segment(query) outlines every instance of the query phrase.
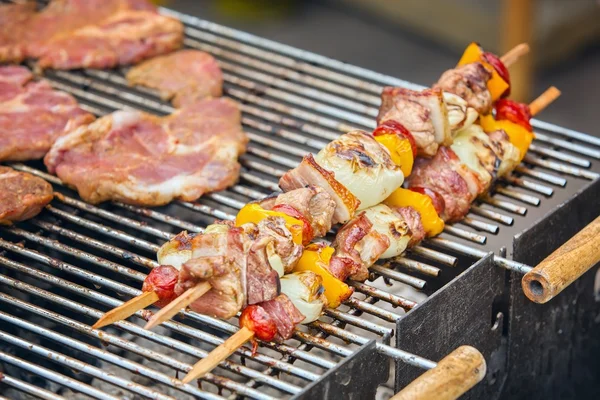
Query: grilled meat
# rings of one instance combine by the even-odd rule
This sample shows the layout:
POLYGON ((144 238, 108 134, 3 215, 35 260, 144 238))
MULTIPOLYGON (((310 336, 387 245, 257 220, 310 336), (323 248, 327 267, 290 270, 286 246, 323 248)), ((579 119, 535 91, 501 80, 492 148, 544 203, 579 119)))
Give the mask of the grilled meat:
POLYGON ((25 26, 26 22, 35 14, 36 5, 33 1, 21 4, 0 4, 0 63, 5 63, 12 62, 16 63, 20 62, 25 58, 26 52, 26 46, 22 39, 26 31, 25 26))
POLYGON ((481 63, 475 62, 454 68, 444 72, 437 83, 434 87, 440 88, 444 91, 452 93, 467 101, 468 105, 476 110, 480 114, 490 114, 492 107, 492 100, 491 95, 487 87, 487 83, 492 75, 481 63))
POLYGON ((359 281, 365 281, 368 277, 368 269, 388 248, 390 244, 389 238, 373 229, 373 225, 365 212, 361 212, 349 222, 344 225, 338 232, 332 245, 335 249, 335 252, 331 259, 329 267, 331 273, 337 278, 344 282, 348 278, 359 281))
POLYGON ((507 134, 502 130, 497 130, 492 132, 488 133, 489 138, 496 154, 501 161, 497 173, 500 178, 507 175, 516 168, 520 161, 520 151, 511 143, 507 134))
POLYGON ((402 171, 392 160, 388 151, 375 140, 372 135, 362 131, 353 131, 341 136, 328 144, 315 156, 315 161, 323 168, 334 173, 335 179, 348 189, 360 202, 358 210, 364 209, 379 203, 385 199, 389 194, 402 185, 404 178, 402 171))
POLYGON ((0 225, 7 225, 13 222, 26 220, 35 216, 53 199, 53 188, 49 183, 42 179, 25 172, 20 172, 8 167, 0 166, 0 225))
POLYGON ((407 245, 409 248, 414 246, 421 242, 426 236, 425 230, 421 221, 421 217, 418 211, 411 207, 399 207, 391 209, 398 215, 399 215, 408 226, 410 230, 410 240, 407 245))
POLYGON ((159 117, 136 111, 119 111, 99 119, 93 123, 68 132, 57 141, 45 158, 45 163, 51 173, 55 173, 67 184, 76 188, 83 199, 94 204, 107 200, 120 200, 128 203, 152 206, 165 204, 176 198, 192 202, 207 192, 221 190, 237 181, 240 166, 236 159, 244 150, 248 139, 241 129, 240 121, 241 117, 236 103, 228 99, 206 99, 187 106, 166 117, 159 117))
POLYGON ((289 339, 292 335, 296 326, 304 320, 305 316, 297 309, 289 298, 284 293, 271 300, 264 302, 259 305, 266 313, 275 324, 277 331, 274 340, 281 341, 289 339))
POLYGON ((219 97, 222 93, 222 73, 216 61, 210 54, 195 50, 180 50, 180 51, 148 60, 133 68, 127 74, 127 80, 131 86, 139 85, 158 90, 163 100, 172 100, 174 107, 180 107, 206 97, 219 97))
POLYGON ((53 90, 51 86, 44 80, 35 82, 31 81, 32 75, 26 68, 15 66, 1 66, 0 71, 0 161, 19 161, 43 158, 56 139, 66 131, 90 122, 94 120, 94 116, 81 109, 75 99, 69 94, 53 90))
POLYGON ((412 234, 408 224, 402 215, 386 205, 382 204, 377 205, 369 208, 364 211, 366 216, 372 224, 375 231, 388 238, 389 244, 388 248, 378 257, 383 259, 395 257, 403 253, 406 249, 411 239, 412 234))
POLYGON ((458 131, 469 127, 478 119, 479 115, 477 111, 474 108, 470 107, 466 101, 453 93, 445 92, 444 91, 443 96, 448 112, 448 121, 452 134, 454 134, 458 131))
POLYGON ((320 166, 315 160, 312 154, 308 154, 297 167, 285 173, 281 178, 279 182, 280 188, 285 192, 306 187, 312 185, 320 187, 329 194, 336 204, 335 210, 333 214, 332 223, 344 223, 352 218, 360 202, 346 187, 336 180, 334 173, 328 171, 320 166))

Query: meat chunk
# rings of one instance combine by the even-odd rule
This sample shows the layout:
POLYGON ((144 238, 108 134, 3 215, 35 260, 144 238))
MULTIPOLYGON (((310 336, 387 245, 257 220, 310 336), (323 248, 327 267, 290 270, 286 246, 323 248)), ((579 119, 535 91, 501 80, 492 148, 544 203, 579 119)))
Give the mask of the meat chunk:
POLYGON ((342 135, 325 146, 315 157, 315 161, 323 168, 333 173, 336 180, 349 190, 360 202, 358 210, 364 209, 379 203, 389 196, 392 192, 402 185, 404 176, 400 167, 393 162, 388 151, 375 140, 371 134, 357 130, 342 135))
POLYGON ((368 278, 368 268, 388 249, 390 242, 387 236, 380 233, 373 229, 373 225, 365 213, 366 212, 362 212, 341 228, 338 232, 332 245, 336 250, 330 261, 329 268, 331 273, 337 278, 343 281, 349 278, 354 280, 363 281, 368 278))
POLYGON ((331 228, 333 215, 336 207, 336 203, 327 192, 316 186, 307 186, 309 187, 296 189, 278 195, 270 196, 260 202, 262 207, 269 210, 278 205, 288 205, 292 206, 306 218, 310 223, 315 237, 323 237, 331 228))
POLYGON ((230 99, 206 99, 187 106, 166 117, 159 117, 136 111, 119 111, 99 119, 93 123, 68 132, 57 141, 45 158, 45 163, 51 173, 55 173, 67 184, 76 188, 83 199, 93 204, 108 200, 118 200, 133 204, 152 206, 165 204, 176 198, 188 201, 196 200, 206 192, 221 190, 237 182, 240 166, 236 158, 244 151, 248 139, 241 129, 241 116, 237 104, 230 99))
POLYGON ((321 167, 315 160, 312 154, 308 154, 297 167, 285 173, 281 178, 279 182, 280 188, 285 192, 305 187, 311 185, 320 187, 329 194, 336 204, 336 207, 333 216, 332 223, 343 223, 351 219, 359 205, 360 201, 343 185, 335 179, 335 175, 321 167))
POLYGON ((219 231, 201 234, 194 237, 192 246, 193 250, 191 259, 182 265, 179 280, 174 290, 179 295, 202 282, 209 282, 212 288, 199 299, 190 305, 191 309, 199 313, 225 319, 235 316, 245 303, 246 297, 246 258, 244 248, 245 235, 242 229, 223 225, 223 230, 219 231))
POLYGON ((8 167, 0 166, 0 225, 8 225, 14 222, 27 220, 37 215, 53 198, 53 190, 51 185, 43 179, 34 176, 28 173, 16 171, 8 167))
POLYGON ((64 132, 94 120, 94 116, 80 108, 76 100, 69 94, 53 90, 51 86, 45 81, 30 82, 32 75, 26 68, 14 66, 1 66, 0 71, 0 161, 22 161, 42 158, 48 151, 56 139, 64 132))
POLYGON ((379 204, 364 210, 366 216, 372 224, 374 230, 380 234, 387 237, 389 241, 389 247, 378 257, 384 259, 396 257, 403 253, 406 249, 411 238, 412 234, 408 224, 402 216, 391 208, 384 204, 379 204))
POLYGON ((400 216, 407 224, 410 230, 410 240, 408 244, 408 248, 413 247, 421 242, 425 238, 426 234, 423 226, 421 221, 421 217, 418 211, 411 207, 398 207, 393 209, 394 213, 400 216))
POLYGON ((411 175, 408 181, 408 187, 422 187, 432 189, 438 193, 443 197, 445 204, 445 209, 440 217, 446 222, 451 222, 460 220, 468 213, 471 203, 481 191, 481 187, 478 179, 473 172, 469 170, 462 163, 456 154, 449 147, 440 147, 440 149, 434 158, 430 159, 417 159, 411 175))
POLYGON ((161 97, 165 100, 172 100, 174 107, 180 107, 206 97, 221 97, 223 80, 221 70, 216 61, 210 54, 195 50, 180 50, 180 51, 148 60, 133 68, 127 74, 127 79, 130 85, 134 86, 139 85, 158 90, 161 97))
POLYGON ((379 125, 388 120, 393 120, 401 124, 410 131, 414 138, 420 155, 429 157, 434 155, 439 145, 449 145, 452 141, 450 127, 448 121, 448 111, 440 89, 427 89, 419 91, 396 87, 385 87, 382 92, 382 102, 377 121, 379 125))
POLYGON ((448 112, 448 121, 452 135, 461 130, 469 127, 476 121, 479 116, 478 112, 474 108, 470 107, 466 101, 460 97, 452 93, 444 92, 443 96, 448 112))
POLYGON ((444 72, 435 86, 443 90, 454 94, 466 100, 469 106, 474 108, 480 114, 490 114, 492 107, 492 100, 490 92, 487 88, 487 84, 492 75, 480 62, 466 64, 444 72))
POLYGON ((13 62, 17 63, 22 61, 25 57, 26 53, 26 45, 22 38, 26 31, 25 26, 27 22, 35 13, 36 5, 33 1, 21 4, 0 4, 0 63, 4 63, 13 62))
POLYGON ((43 68, 66 69, 87 68, 109 68, 121 65, 133 64, 145 59, 172 51, 180 47, 183 39, 183 26, 180 22, 172 18, 160 15, 153 11, 137 10, 123 10, 111 15, 105 19, 91 25, 84 26, 65 35, 57 35, 43 45, 43 50, 39 51, 38 67, 43 68))
POLYGON ((275 336, 275 340, 280 341, 286 340, 292 337, 295 327, 305 319, 305 316, 297 309, 289 298, 284 293, 274 299, 260 304, 260 306, 271 318, 274 321, 277 328, 277 335, 275 336))

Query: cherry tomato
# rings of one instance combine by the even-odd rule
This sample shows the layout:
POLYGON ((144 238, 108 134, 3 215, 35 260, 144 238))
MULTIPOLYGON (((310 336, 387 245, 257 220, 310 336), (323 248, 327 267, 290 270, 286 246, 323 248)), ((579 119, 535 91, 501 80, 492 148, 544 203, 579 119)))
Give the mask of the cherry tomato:
POLYGON ((387 120, 378 126, 373 132, 373 136, 385 135, 386 134, 396 134, 401 136, 409 140, 412 150, 414 159, 417 155, 417 146, 414 138, 410 131, 400 123, 396 121, 392 120, 387 120))
POLYGON ((142 291, 147 292, 156 292, 160 299, 154 304, 160 308, 165 306, 177 297, 175 290, 175 285, 177 284, 179 276, 179 272, 175 267, 168 265, 162 265, 153 269, 148 275, 144 281, 142 288, 142 291))
POLYGON ((409 190, 422 194, 426 195, 431 198, 434 207, 439 217, 444 211, 445 209, 445 202, 443 197, 437 192, 429 188, 424 187, 420 187, 410 187, 409 190))
POLYGON ((273 341, 278 332, 275 323, 269 314, 259 305, 250 305, 244 309, 239 319, 240 327, 245 327, 253 331, 258 339, 269 342, 273 341))
POLYGON ((289 205, 285 204, 281 204, 273 206, 272 211, 281 212, 291 217, 295 218, 299 220, 303 223, 302 238, 303 245, 306 245, 311 242, 314 236, 312 226, 305 216, 301 213, 295 208, 289 205))
POLYGON ((526 104, 506 99, 502 99, 497 101, 495 106, 496 110, 496 120, 508 120, 523 127, 531 132, 532 128, 530 124, 531 115, 528 104, 526 104))
POLYGON ((497 55, 489 52, 484 52, 482 56, 485 61, 493 67, 501 78, 509 85, 505 92, 502 95, 502 97, 506 97, 510 95, 510 89, 511 85, 509 72, 507 68, 497 55))

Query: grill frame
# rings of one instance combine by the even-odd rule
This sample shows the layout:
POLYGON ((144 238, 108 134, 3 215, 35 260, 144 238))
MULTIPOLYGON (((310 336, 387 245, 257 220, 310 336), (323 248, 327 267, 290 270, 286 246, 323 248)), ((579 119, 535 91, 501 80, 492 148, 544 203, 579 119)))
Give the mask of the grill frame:
MULTIPOLYGON (((373 113, 382 84, 391 84, 418 89, 420 86, 323 57, 169 10, 161 9, 163 13, 179 17, 186 25, 186 44, 229 57, 234 53, 233 61, 224 63, 227 83, 226 94, 243 101, 244 123, 252 138, 249 153, 243 160, 242 183, 224 192, 208 195, 197 203, 178 202, 175 206, 180 216, 186 210, 196 218, 189 219, 172 217, 169 212, 143 209, 118 203, 97 207, 88 205, 72 197, 55 200, 43 216, 26 225, 28 230, 17 234, 31 243, 44 246, 54 252, 62 249, 25 232, 40 230, 77 242, 83 241, 90 249, 88 254, 77 254, 78 262, 109 266, 140 282, 140 270, 157 264, 126 249, 121 252, 108 249, 103 242, 81 237, 47 221, 49 215, 80 226, 76 229, 100 228, 111 240, 120 240, 148 256, 149 250, 156 250, 156 239, 166 240, 169 234, 149 224, 198 230, 212 218, 230 218, 246 199, 254 199, 276 189, 275 178, 297 161, 304 150, 316 150, 332 139, 355 126, 372 127, 373 113), (134 264, 139 273, 132 273, 114 261, 119 256, 124 264, 134 264), (106 229, 95 225, 101 217, 111 223, 106 229), (95 254, 101 250, 106 253, 107 264, 95 254), (66 213, 64 209, 83 214, 84 218, 66 213), (132 236, 131 229, 139 230, 142 237, 132 236), (235 65, 247 61, 250 69, 235 65), (125 218, 118 217, 124 209, 129 213, 125 218), (267 66, 264 72, 255 70, 267 66), (117 225, 123 232, 114 231, 117 225)), ((523 176, 512 176, 497 189, 500 194, 477 205, 464 223, 448 227, 445 234, 418 247, 394 264, 404 272, 377 266, 372 271, 384 277, 435 293, 477 258, 485 257, 490 248, 498 250, 509 242, 499 239, 505 231, 509 236, 522 224, 529 223, 532 209, 523 206, 543 204, 544 210, 553 209, 555 202, 573 193, 562 189, 569 181, 569 186, 582 187, 591 179, 596 179, 600 152, 556 137, 558 135, 600 147, 600 139, 535 120, 534 127, 551 131, 537 134, 533 152, 559 160, 563 165, 528 154, 529 167, 522 165, 516 171, 523 176), (546 172, 556 167, 572 175, 568 180, 554 172, 546 172), (567 147, 571 152, 558 152, 547 145, 567 147), (588 160, 575 154, 590 156, 595 160, 588 160), (464 264, 455 268, 458 259, 464 264)), ((368 295, 363 301, 352 299, 348 313, 333 309, 327 314, 339 322, 314 324, 319 334, 297 334, 308 347, 329 347, 331 352, 347 356, 337 363, 319 362, 330 367, 328 372, 294 395, 299 398, 349 376, 356 376, 355 359, 377 359, 379 353, 429 369, 436 363, 388 346, 395 327, 390 322, 401 320, 401 315, 368 303, 376 300, 389 302, 410 309, 417 304, 399 296, 394 297, 369 284, 354 284, 368 295), (352 314, 352 309, 378 314, 389 325, 382 327, 378 323, 362 322, 362 329, 379 337, 378 343, 343 329, 344 322, 358 324, 358 317, 352 314), (323 340, 331 333, 356 344, 352 350, 323 340)), ((156 98, 151 91, 124 89, 118 75, 109 71, 88 71, 82 72, 49 72, 46 77, 55 87, 73 93, 92 112, 102 114, 112 108, 131 105, 158 113, 170 113, 173 108, 156 98), (111 97, 98 95, 110 89, 111 97)), ((235 328, 229 324, 187 313, 186 317, 200 323, 207 323, 231 334, 235 328)), ((495 264, 522 273, 530 268, 509 259, 495 257, 495 264)), ((247 383, 251 386, 269 381, 266 377, 277 369, 268 368, 247 383)), ((299 356, 312 360, 311 352, 304 355, 284 344, 287 361, 299 356)), ((46 260, 48 265, 74 271, 70 266, 46 260)), ((21 164, 14 167, 39 174, 39 170, 21 164)), ((122 290, 130 297, 140 292, 130 287, 122 290)), ((56 178, 42 175, 56 185, 60 183, 56 178)), ((117 288, 114 284, 104 280, 103 284, 117 288)), ((237 386, 222 380, 221 385, 237 386)), ((249 392, 259 399, 261 393, 249 392)), ((195 358, 203 354, 193 351, 195 358)), ((211 338, 213 345, 220 342, 211 338)), ((15 246, 10 251, 19 252, 15 246)))

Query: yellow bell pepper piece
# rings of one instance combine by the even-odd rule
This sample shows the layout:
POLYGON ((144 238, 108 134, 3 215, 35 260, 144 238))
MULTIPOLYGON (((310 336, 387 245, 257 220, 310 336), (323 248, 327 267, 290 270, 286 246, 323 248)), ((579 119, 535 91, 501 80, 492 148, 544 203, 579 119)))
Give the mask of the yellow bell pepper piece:
POLYGON ((509 88, 509 84, 501 78, 493 66, 483 60, 482 56, 483 52, 481 48, 477 43, 473 42, 466 49, 458 63, 459 66, 476 62, 481 62, 492 75, 491 79, 487 82, 487 87, 491 95, 492 101, 494 102, 500 98, 505 91, 509 88))
POLYGON ((302 240, 303 222, 282 212, 267 210, 263 208, 259 205, 254 203, 250 203, 243 207, 238 213, 236 217, 235 224, 237 227, 247 223, 252 223, 257 224, 264 219, 271 216, 276 217, 280 217, 285 220, 286 226, 292 235, 293 242, 297 244, 302 244, 302 240))
POLYGON ((412 170, 414 159, 410 142, 408 139, 402 138, 395 134, 386 134, 375 136, 374 139, 387 148, 391 156, 392 161, 399 166, 405 177, 409 176, 412 170))
POLYGON ((306 271, 310 271, 320 276, 323 280, 322 284, 325 289, 324 294, 327 299, 329 308, 336 308, 353 293, 353 289, 341 281, 331 274, 327 267, 334 252, 332 247, 314 243, 306 246, 302 256, 294 268, 294 272, 306 271))
POLYGON ((535 136, 534 134, 522 126, 507 120, 496 120, 490 115, 485 116, 480 116, 480 122, 481 126, 485 132, 489 133, 500 129, 505 131, 509 137, 510 142, 520 151, 520 156, 519 161, 522 161, 528 150, 531 143, 535 136))
POLYGON ((383 203, 392 207, 412 207, 420 214, 423 227, 429 237, 437 235, 443 231, 445 225, 443 220, 438 215, 429 196, 403 188, 399 188, 386 198, 383 203))

